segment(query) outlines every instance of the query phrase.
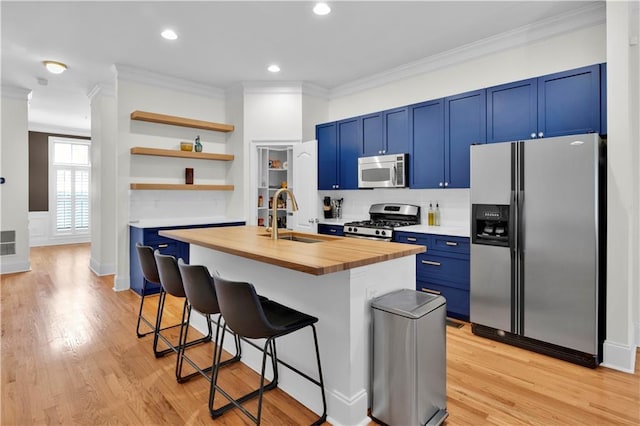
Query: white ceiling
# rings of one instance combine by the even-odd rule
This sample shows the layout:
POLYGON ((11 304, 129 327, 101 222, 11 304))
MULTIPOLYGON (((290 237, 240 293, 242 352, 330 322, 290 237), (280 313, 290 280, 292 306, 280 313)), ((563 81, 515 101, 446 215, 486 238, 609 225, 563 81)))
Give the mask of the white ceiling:
POLYGON ((130 2, 58 1, 27 2, 1 1, 2 85, 33 89, 29 112, 30 129, 90 129, 90 109, 87 95, 96 84, 113 81, 112 64, 121 64, 223 89, 241 82, 260 81, 301 81, 332 90, 376 74, 499 34, 580 9, 599 2, 571 1, 408 1, 331 1, 332 13, 323 17, 312 14, 313 2, 307 1, 216 1, 176 2, 154 1, 130 2), (61 75, 49 74, 41 63, 46 59, 65 62, 70 68, 61 75), (177 31, 179 39, 173 42, 162 39, 159 32, 169 27, 177 31), (278 74, 271 74, 266 69, 270 63, 278 63, 283 70, 278 74), (38 78, 47 79, 47 86, 38 83, 38 78))

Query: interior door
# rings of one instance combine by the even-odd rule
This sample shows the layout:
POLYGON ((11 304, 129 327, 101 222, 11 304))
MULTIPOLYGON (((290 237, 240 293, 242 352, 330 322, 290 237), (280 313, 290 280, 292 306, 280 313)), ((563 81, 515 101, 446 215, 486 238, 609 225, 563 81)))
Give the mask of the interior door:
POLYGON ((316 233, 317 229, 318 202, 317 185, 317 139, 312 141, 304 142, 293 146, 293 185, 292 189, 295 195, 298 205, 298 211, 293 213, 291 220, 292 228, 297 231, 316 233))

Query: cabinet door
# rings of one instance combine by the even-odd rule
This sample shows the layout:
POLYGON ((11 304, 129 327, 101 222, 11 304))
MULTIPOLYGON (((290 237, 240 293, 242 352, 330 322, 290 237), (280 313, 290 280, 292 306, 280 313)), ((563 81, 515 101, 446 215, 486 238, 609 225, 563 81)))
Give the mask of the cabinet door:
POLYGON ((600 133, 600 65, 595 65, 541 77, 538 80, 538 137, 549 137, 596 132, 600 133))
POLYGON ((486 92, 487 100, 487 143, 523 140, 535 138, 537 134, 537 78, 488 88, 486 92))
POLYGON ((361 117, 362 121, 363 147, 363 155, 367 156, 370 155, 378 155, 382 153, 383 149, 383 123, 382 112, 366 115, 361 117))
POLYGON ((444 108, 443 99, 439 99, 410 106, 410 138, 412 142, 410 152, 410 188, 437 188, 444 180, 444 159, 445 155, 444 132, 444 108))
POLYGON ((382 154, 392 154, 405 153, 409 152, 409 118, 408 107, 403 107, 383 112, 384 122, 384 144, 382 154))
POLYGON ((337 121, 338 143, 339 150, 338 183, 338 189, 357 189, 358 185, 357 164, 358 157, 362 155, 361 140, 361 119, 358 117, 337 121))
POLYGON ((601 106, 600 113, 600 135, 607 135, 607 70, 606 63, 602 63, 604 64, 600 64, 600 102, 601 106))
POLYGON ((445 178, 444 187, 453 188, 469 188, 470 164, 470 148, 471 144, 486 143, 486 116, 485 89, 445 98, 445 178))
POLYGON ((318 190, 328 190, 335 189, 338 182, 337 178, 338 170, 338 143, 336 127, 336 122, 316 125, 316 138, 318 141, 318 190))

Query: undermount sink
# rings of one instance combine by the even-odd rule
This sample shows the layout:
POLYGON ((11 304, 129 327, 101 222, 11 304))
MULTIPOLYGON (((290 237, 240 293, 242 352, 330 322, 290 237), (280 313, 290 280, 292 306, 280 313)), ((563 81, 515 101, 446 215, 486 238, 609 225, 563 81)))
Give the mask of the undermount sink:
MULTIPOLYGON (((305 243, 314 243, 323 242, 327 239, 317 239, 290 233, 286 233, 278 236, 277 240, 284 240, 300 242, 305 243)), ((263 237, 271 238, 271 234, 264 234, 263 237)))

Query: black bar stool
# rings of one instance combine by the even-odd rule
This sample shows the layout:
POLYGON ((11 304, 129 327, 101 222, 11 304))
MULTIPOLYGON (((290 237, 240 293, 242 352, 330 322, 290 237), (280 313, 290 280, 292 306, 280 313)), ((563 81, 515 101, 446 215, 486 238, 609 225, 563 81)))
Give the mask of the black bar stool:
MULTIPOLYGON (((181 275, 186 297, 186 319, 184 319, 185 328, 185 332, 181 334, 181 343, 186 342, 187 338, 187 332, 190 320, 192 308, 193 309, 205 316, 210 331, 213 323, 216 325, 216 333, 214 343, 214 355, 216 352, 216 346, 222 347, 218 343, 220 324, 220 311, 212 277, 206 267, 201 265, 185 265, 181 258, 177 264, 181 275), (212 319, 214 315, 217 315, 217 320, 212 319)), ((197 372, 192 374, 200 374, 211 381, 211 377, 208 373, 213 369, 213 365, 206 368, 201 368, 190 358, 185 353, 186 345, 180 344, 177 360, 176 369, 176 376, 180 381, 183 363, 184 360, 193 367, 197 372)), ((235 336, 236 355, 231 358, 220 363, 220 367, 241 360, 241 350, 239 337, 235 336)))
POLYGON ((326 401, 317 336, 315 325, 318 319, 270 300, 260 300, 253 285, 249 283, 228 281, 219 277, 213 277, 224 324, 222 337, 214 358, 214 366, 218 365, 220 358, 222 346, 227 327, 237 335, 244 339, 266 339, 262 349, 263 353, 260 388, 235 400, 217 384, 219 368, 214 367, 213 378, 210 389, 209 408, 211 416, 215 418, 234 407, 238 408, 254 422, 260 425, 263 395, 264 391, 277 387, 278 374, 277 367, 278 362, 321 388, 323 407, 323 414, 312 424, 317 425, 324 423, 326 419, 326 401), (275 342, 277 338, 292 333, 308 326, 312 327, 318 368, 318 381, 299 370, 277 358, 276 346, 275 342), (240 404, 256 396, 259 398, 257 412, 255 416, 240 404), (268 355, 272 358, 273 380, 265 386, 266 359, 268 355), (213 408, 216 391, 220 392, 230 403, 217 409, 213 408))
MULTIPOLYGON (((147 283, 149 282, 161 286, 161 291, 162 293, 162 288, 155 259, 153 253, 153 248, 149 246, 145 246, 138 242, 136 246, 137 253, 144 278, 141 298, 137 322, 136 331, 137 337, 140 338, 153 333, 156 331, 156 320, 152 322, 143 316, 143 307, 147 294, 147 283), (141 322, 147 325, 150 329, 150 331, 144 332, 139 331, 141 322)), ((162 330, 178 327, 182 324, 178 323, 171 326, 166 327, 162 330)))
MULTIPOLYGON (((172 352, 178 354, 186 347, 190 347, 198 344, 210 342, 212 338, 212 327, 208 322, 208 335, 189 342, 181 336, 188 334, 187 331, 189 325, 185 318, 188 304, 181 276, 175 256, 165 255, 160 254, 156 249, 154 255, 158 270, 161 286, 161 290, 157 317, 156 322, 156 332, 154 336, 154 354, 159 357, 172 352), (168 338, 161 333, 161 326, 164 310, 164 306, 167 294, 184 300, 183 305, 180 333, 176 344, 172 343, 168 338), (158 341, 161 340, 169 347, 164 350, 158 350, 158 341)), ((178 382, 182 382, 194 377, 197 373, 182 377, 176 368, 176 378, 178 382)))

